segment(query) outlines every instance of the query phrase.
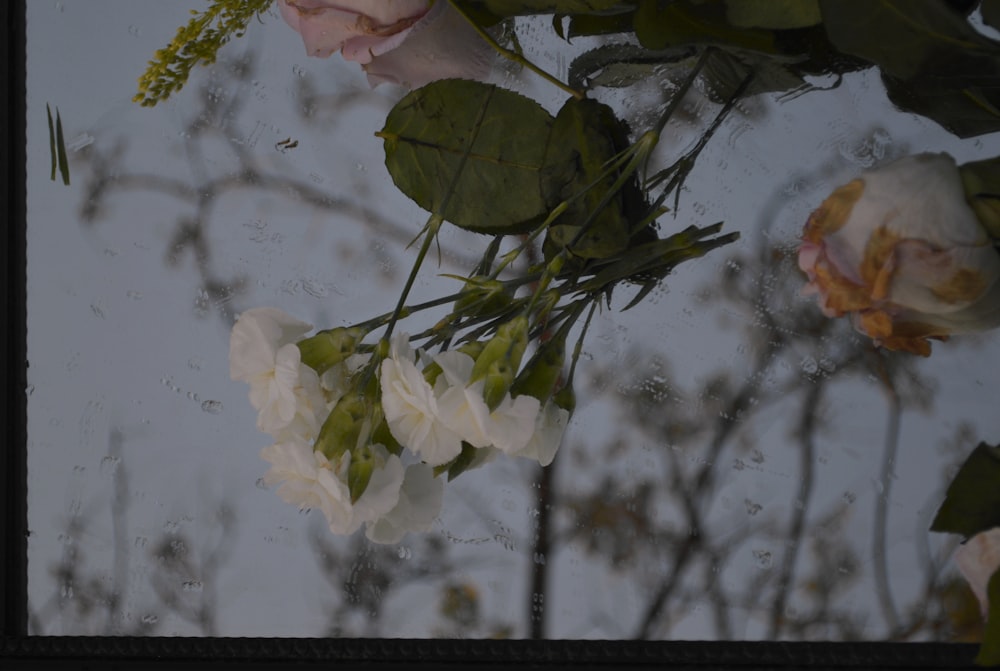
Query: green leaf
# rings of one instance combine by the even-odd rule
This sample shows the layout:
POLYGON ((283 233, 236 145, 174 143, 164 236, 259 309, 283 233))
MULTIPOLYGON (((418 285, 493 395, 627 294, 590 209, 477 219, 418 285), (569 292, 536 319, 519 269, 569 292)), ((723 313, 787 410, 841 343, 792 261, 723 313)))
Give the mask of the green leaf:
POLYGON ((60 113, 57 106, 56 123, 56 147, 60 173, 64 185, 70 185, 69 167, 60 113))
POLYGON ((493 234, 507 234, 528 230, 541 221, 547 209, 540 188, 540 172, 545 160, 545 150, 553 119, 540 105, 524 96, 490 85, 464 80, 441 80, 414 91, 403 98, 388 115, 384 129, 377 134, 385 140, 386 165, 397 187, 422 207, 467 230, 493 234))
POLYGON ((725 0, 727 20, 734 26, 741 28, 761 28, 775 30, 804 28, 819 24, 822 20, 818 0, 725 0))
POLYGON ((980 9, 983 21, 987 25, 995 29, 1000 29, 1000 0, 981 0, 980 9))
POLYGON ((605 11, 619 4, 620 0, 466 0, 466 4, 479 7, 497 16, 505 17, 538 14, 549 14, 553 13, 566 14, 591 13, 605 11))
POLYGON ((983 638, 975 663, 984 666, 1000 666, 1000 569, 992 574, 987 586, 987 595, 989 606, 986 625, 983 634, 983 638))
POLYGON ((923 75, 934 74, 946 77, 955 73, 994 74, 1000 70, 1000 48, 989 39, 979 34, 958 14, 948 9, 945 3, 935 0, 820 0, 823 20, 831 42, 841 51, 867 60, 878 65, 884 73, 904 80, 923 75))
POLYGON ((569 39, 580 36, 589 36, 615 34, 633 31, 634 17, 634 10, 628 12, 596 14, 578 14, 571 17, 567 35, 569 39))
POLYGON ((50 143, 51 165, 51 172, 50 179, 55 182, 57 167, 56 143, 53 118, 51 114, 50 106, 46 104, 49 137, 50 143))
POLYGON ((616 171, 608 171, 607 165, 625 146, 627 131, 609 107, 590 99, 571 99, 566 102, 557 115, 550 134, 542 179, 542 191, 551 207, 582 193, 548 229, 548 239, 561 249, 572 244, 571 252, 583 258, 607 258, 625 250, 629 241, 629 223, 625 214, 622 193, 615 194, 607 205, 600 204, 619 176, 616 171), (583 224, 593 216, 593 221, 579 239, 573 243, 583 224))
POLYGON ((650 49, 663 49, 673 46, 689 44, 711 44, 736 47, 769 53, 776 53, 774 35, 770 32, 757 29, 745 29, 734 27, 728 23, 725 14, 725 6, 721 3, 698 3, 687 0, 648 0, 639 4, 634 16, 634 31, 641 45, 650 49))
POLYGON ((710 87, 709 98, 716 103, 725 103, 741 85, 751 71, 754 77, 745 91, 746 96, 765 93, 790 91, 798 89, 806 85, 805 80, 793 71, 793 64, 784 64, 777 57, 763 55, 750 51, 733 51, 715 50, 706 62, 703 75, 710 87))
POLYGON ((978 87, 961 88, 957 78, 948 79, 931 76, 905 81, 883 74, 882 78, 889 99, 901 109, 928 117, 961 139, 1000 131, 1000 111, 997 107, 1000 102, 1000 88, 982 89, 978 87))
POLYGON ((568 82, 571 87, 588 89, 594 86, 621 87, 652 76, 658 68, 664 64, 681 62, 697 56, 697 50, 692 46, 684 46, 661 50, 650 50, 636 45, 620 44, 613 44, 598 47, 582 54, 573 60, 568 69, 568 82))
POLYGON ((1000 525, 1000 448, 980 443, 959 470, 947 490, 944 500, 931 525, 932 531, 960 534, 967 538, 1000 525))

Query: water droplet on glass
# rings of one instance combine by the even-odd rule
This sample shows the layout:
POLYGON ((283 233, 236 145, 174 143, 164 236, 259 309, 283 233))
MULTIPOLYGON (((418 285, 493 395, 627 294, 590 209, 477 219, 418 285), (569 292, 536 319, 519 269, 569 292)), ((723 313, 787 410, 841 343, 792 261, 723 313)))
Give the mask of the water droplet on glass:
POLYGON ((769 551, 759 550, 753 550, 752 553, 756 566, 762 569, 770 569, 772 562, 772 556, 769 551))
POLYGON ((182 583, 182 587, 184 591, 189 592, 201 592, 203 589, 203 582, 196 580, 190 580, 182 583))
POLYGON ((811 357, 807 357, 800 363, 801 370, 808 375, 814 375, 819 369, 819 365, 816 360, 811 357))
POLYGON ((102 458, 100 465, 100 471, 102 475, 111 476, 116 472, 121 460, 120 457, 109 455, 102 458))

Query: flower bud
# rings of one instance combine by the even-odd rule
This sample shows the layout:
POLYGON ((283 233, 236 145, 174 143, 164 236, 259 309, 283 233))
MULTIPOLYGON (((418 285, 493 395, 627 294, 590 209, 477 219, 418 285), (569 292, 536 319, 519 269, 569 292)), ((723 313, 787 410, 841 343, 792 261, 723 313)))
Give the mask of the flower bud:
POLYGON ((575 411, 576 403, 576 398, 575 393, 571 384, 566 384, 552 397, 552 401, 556 404, 556 406, 565 410, 571 414, 575 411))
POLYGON ((311 337, 303 339, 297 343, 301 353, 302 362, 321 375, 335 365, 340 363, 355 352, 358 343, 367 333, 359 327, 339 327, 333 329, 322 331, 311 337))
MULTIPOLYGON (((457 351, 464 353, 474 360, 480 356, 486 344, 479 341, 470 341, 463 344, 457 348, 457 351)), ((440 365, 435 361, 427 365, 422 372, 424 379, 433 387, 438 377, 443 371, 440 365)))
POLYGON ((511 294, 503 283, 495 279, 480 277, 466 279, 464 289, 460 298, 455 302, 454 313, 471 316, 486 317, 500 314, 510 306, 512 298, 511 294))
POLYGON ((511 394, 515 396, 523 394, 528 394, 538 399, 544 404, 551 394, 562 372, 565 359, 565 335, 557 336, 541 345, 517 377, 511 388, 511 394))
POLYGON ((509 391, 514 380, 514 370, 506 360, 500 359, 492 363, 488 369, 485 378, 483 392, 483 399, 491 412, 497 409, 509 391))
POLYGON ((354 450, 351 454, 351 459, 348 469, 347 482, 352 504, 357 502, 366 489, 371 479, 375 464, 375 460, 370 446, 364 445, 354 450))
POLYGON ((355 391, 351 391, 344 395, 336 404, 325 421, 315 442, 314 449, 320 452, 332 461, 339 459, 345 452, 354 450, 365 427, 366 421, 370 422, 371 408, 363 395, 355 391))
POLYGON ((987 230, 995 227, 996 210, 989 198, 980 198, 970 206, 967 190, 980 193, 992 171, 972 163, 962 176, 951 157, 945 154, 924 154, 907 157, 870 172, 835 190, 811 216, 806 224, 797 261, 810 280, 802 293, 816 295, 823 313, 831 317, 849 314, 856 328, 885 348, 907 351, 925 356, 930 354, 930 339, 946 340, 950 334, 979 332, 1000 325, 1000 257, 987 230))
POLYGON ((485 346, 482 352, 477 358, 471 374, 470 383, 483 378, 492 364, 496 361, 504 359, 513 371, 520 367, 520 362, 527 345, 528 320, 526 316, 520 315, 499 326, 495 336, 485 346))
POLYGON ((994 241, 1000 240, 1000 158, 968 163, 958 168, 967 201, 977 215, 979 221, 994 241))

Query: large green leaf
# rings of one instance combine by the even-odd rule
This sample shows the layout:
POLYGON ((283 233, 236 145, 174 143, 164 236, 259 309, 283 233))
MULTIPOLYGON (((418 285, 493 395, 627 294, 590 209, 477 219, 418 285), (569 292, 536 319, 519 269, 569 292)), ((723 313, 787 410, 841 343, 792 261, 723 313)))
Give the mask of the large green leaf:
POLYGON ((478 6, 495 15, 503 17, 537 14, 570 14, 602 12, 610 9, 619 4, 621 0, 465 0, 465 5, 478 6))
POLYGON ((607 202, 603 202, 618 177, 618 171, 608 171, 608 163, 625 145, 627 132, 607 106, 590 99, 569 99, 557 114, 549 139, 541 189, 548 203, 554 206, 582 193, 549 228, 548 238, 558 248, 570 246, 573 253, 584 258, 607 258, 625 250, 629 241, 629 224, 624 209, 624 191, 617 192, 607 202), (581 226, 589 219, 593 220, 581 234, 581 226))
POLYGON ((725 0, 728 21, 735 27, 748 28, 761 28, 774 30, 802 28, 819 24, 822 20, 819 7, 818 0, 725 0))
POLYGON ((937 77, 919 77, 907 82, 884 74, 882 78, 889 98, 898 107, 930 118, 958 137, 965 138, 1000 131, 1000 82, 989 89, 972 86, 962 88, 959 77, 948 79, 937 77))
POLYGON ((568 83, 573 88, 588 89, 594 86, 607 86, 612 87, 627 86, 641 78, 647 79, 654 74, 655 70, 668 63, 675 63, 688 60, 697 56, 697 49, 691 45, 662 50, 649 50, 637 45, 621 44, 612 44, 598 47, 582 54, 574 59, 568 69, 568 83))
POLYGON ((941 0, 820 0, 823 21, 831 42, 841 51, 867 60, 879 66, 884 73, 905 80, 922 75, 948 76, 955 73, 996 74, 1000 69, 1000 49, 997 44, 976 32, 959 13, 951 11, 941 0))
POLYGON ((980 7, 981 13, 984 23, 996 29, 1000 29, 1000 0, 982 0, 980 7))
POLYGON ((968 538, 984 531, 1000 525, 1000 448, 980 443, 961 467, 948 488, 943 502, 931 526, 932 531, 962 534, 968 538))
POLYGON ((522 232, 539 223, 547 208, 540 189, 540 174, 553 119, 544 109, 530 99, 492 85, 463 80, 441 80, 414 91, 403 98, 388 115, 384 129, 378 135, 385 140, 386 165, 396 185, 422 207, 467 230, 493 234, 522 232))
POLYGON ((639 4, 634 16, 634 31, 641 45, 650 49, 665 49, 669 47, 687 44, 710 44, 735 47, 775 54, 774 35, 768 31, 756 29, 745 29, 732 26, 726 18, 725 6, 721 3, 699 3, 688 0, 646 0, 639 4))

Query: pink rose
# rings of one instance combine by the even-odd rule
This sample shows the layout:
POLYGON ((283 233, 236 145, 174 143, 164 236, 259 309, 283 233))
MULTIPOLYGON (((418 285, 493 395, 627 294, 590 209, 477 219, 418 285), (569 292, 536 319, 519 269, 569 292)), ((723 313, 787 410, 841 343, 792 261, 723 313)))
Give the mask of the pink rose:
POLYGON ((984 616, 988 613, 988 596, 987 589, 990 578, 1000 567, 1000 528, 994 528, 978 534, 959 546, 953 557, 956 564, 980 602, 984 616))
POLYGON ((415 89, 435 80, 449 78, 483 79, 490 73, 493 57, 492 49, 448 2, 423 0, 278 0, 279 11, 288 24, 302 35, 308 56, 327 57, 339 50, 344 58, 361 64, 372 86, 386 81, 415 89))
POLYGON ((850 314, 856 329, 872 337, 877 345, 927 356, 930 352, 929 339, 946 340, 949 334, 978 332, 1000 325, 1000 257, 988 232, 967 199, 960 170, 947 154, 922 154, 906 157, 867 173, 834 191, 810 217, 805 227, 797 261, 809 280, 802 294, 816 296, 821 310, 830 317, 850 314))

